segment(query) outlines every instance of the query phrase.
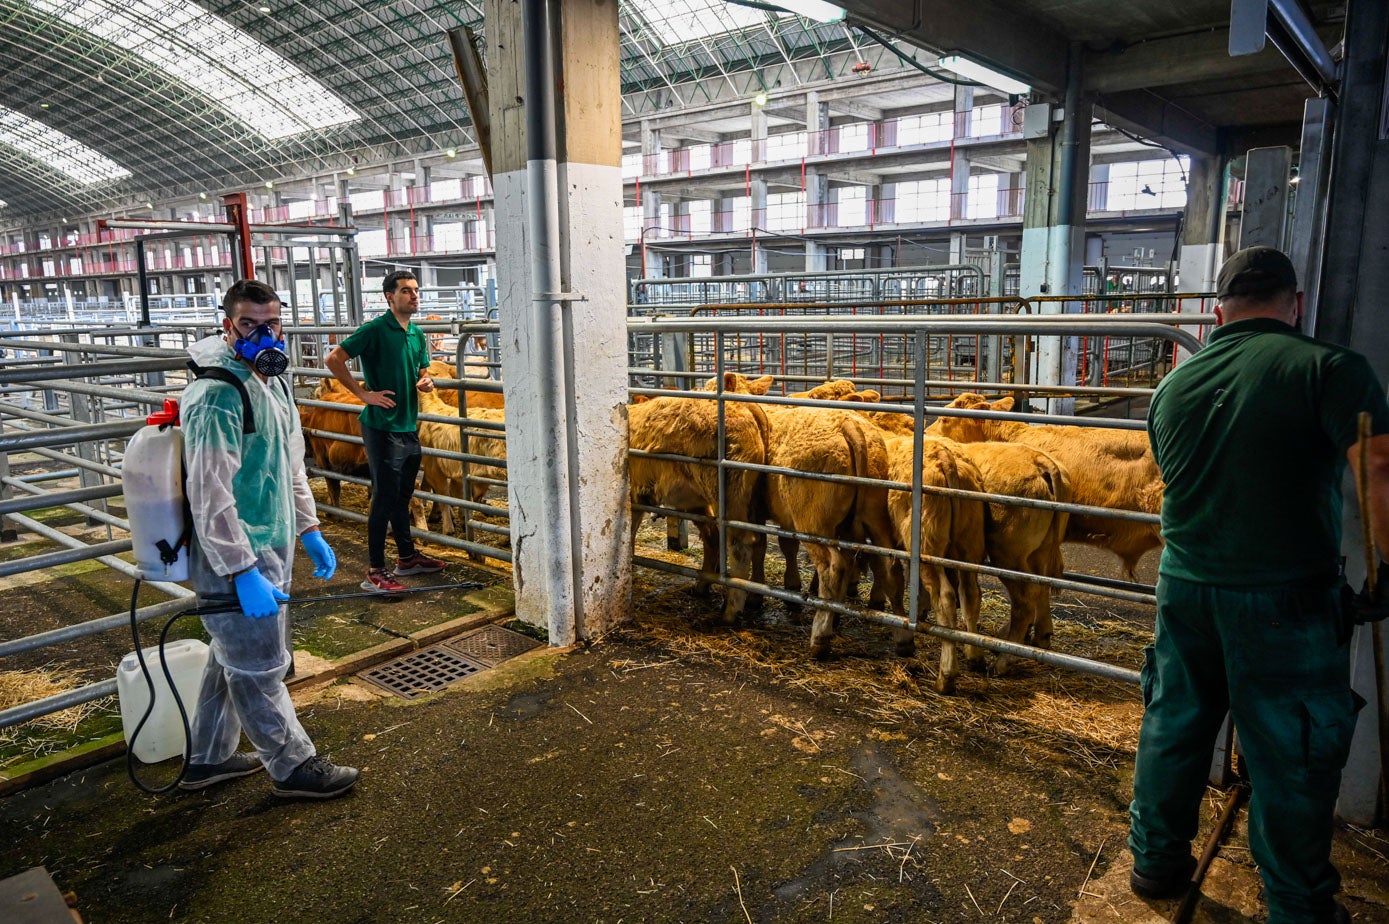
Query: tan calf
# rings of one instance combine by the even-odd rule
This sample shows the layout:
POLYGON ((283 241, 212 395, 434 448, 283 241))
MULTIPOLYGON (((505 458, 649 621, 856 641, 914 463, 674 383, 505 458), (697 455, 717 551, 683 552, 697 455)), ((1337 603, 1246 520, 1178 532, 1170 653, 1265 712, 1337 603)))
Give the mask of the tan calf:
MULTIPOLYGON (((984 506, 980 501, 922 492, 920 551, 922 555, 981 564, 985 555, 984 506)), ((980 594, 976 573, 924 561, 920 563, 920 580, 936 622, 948 628, 957 628, 959 611, 963 607, 966 630, 977 632, 980 608, 980 594)), ((947 441, 927 437, 921 440, 923 457, 922 485, 976 491, 982 488, 982 476, 968 458, 951 451, 947 441)), ((896 437, 885 442, 890 480, 913 484, 913 437, 896 437)), ((911 493, 901 490, 889 491, 889 508, 900 548, 911 549, 911 493)), ((935 687, 941 693, 953 692, 959 670, 955 643, 942 640, 941 659, 935 687)), ((911 654, 915 638, 906 630, 898 634, 898 654, 911 654)))
MULTIPOLYGON (((315 430, 361 437, 358 415, 364 404, 333 378, 324 378, 312 396, 313 400, 342 404, 343 410, 308 407, 299 407, 301 424, 305 430, 315 430)), ((362 476, 369 475, 369 470, 365 450, 361 443, 354 443, 306 433, 306 441, 316 467, 331 473, 362 476)), ((328 504, 340 506, 341 482, 330 474, 325 476, 328 504)))
MULTIPOLYGON (((660 397, 628 406, 631 449, 645 452, 678 455, 713 461, 718 459, 717 408, 713 400, 660 397)), ((630 488, 632 501, 712 517, 717 509, 719 494, 719 472, 714 465, 630 457, 630 488)), ((725 449, 728 460, 757 464, 767 462, 768 420, 760 407, 729 402, 725 409, 725 449)), ((729 574, 736 578, 761 580, 760 565, 765 549, 765 538, 747 530, 729 528, 729 574)), ((754 504, 761 477, 754 471, 726 470, 725 509, 728 519, 754 522, 754 504)), ((710 575, 719 571, 718 526, 702 520, 696 524, 704 546, 703 572, 710 575)), ((730 587, 725 597, 724 620, 731 623, 746 610, 748 592, 730 587)), ((641 517, 632 516, 632 541, 634 548, 641 517)), ((702 578, 696 585, 697 592, 707 591, 708 581, 702 578)))
MULTIPOLYGON (((770 428, 769 465, 810 473, 881 479, 887 478, 886 454, 882 433, 853 412, 814 408, 763 406, 770 428)), ((765 486, 766 510, 779 525, 796 532, 858 542, 869 541, 891 549, 896 537, 887 511, 887 489, 802 478, 792 475, 768 474, 765 486)), ((844 602, 857 575, 853 553, 827 544, 807 542, 805 547, 816 573, 812 591, 832 602, 844 602)), ((900 571, 881 555, 868 556, 874 577, 871 605, 888 607, 902 615, 900 571)), ((822 608, 816 611, 812 626, 810 652, 816 659, 829 656, 839 617, 834 611, 822 608)), ((786 562, 785 587, 795 592, 802 590, 798 566, 799 540, 781 537, 778 541, 786 562)), ((726 379, 726 391, 764 395, 772 381, 770 376, 754 380, 732 373, 726 379)), ((829 397, 853 390, 851 382, 832 382, 806 393, 808 397, 829 397)))
MULTIPOLYGON (((431 492, 462 499, 465 475, 506 480, 505 468, 425 454, 420 462, 424 487, 431 492)), ((456 453, 463 452, 462 435, 458 424, 421 420, 417 423, 421 447, 456 453)), ((467 450, 469 454, 484 456, 504 462, 506 458, 505 436, 489 429, 495 435, 479 436, 474 432, 469 434, 467 450)), ((457 416, 457 408, 447 405, 439 392, 419 392, 420 412, 440 416, 457 416)), ((468 419, 504 423, 504 412, 496 409, 469 409, 468 419)), ((439 504, 442 531, 447 534, 453 531, 453 508, 446 504, 439 504)), ((471 501, 480 502, 488 489, 489 485, 469 480, 469 494, 471 501)))
MULTIPOLYGON (((1067 473, 1074 503, 1151 513, 1160 513, 1163 483, 1145 433, 1059 425, 1032 425, 1017 421, 942 417, 927 430, 960 442, 1002 441, 1023 444, 1049 454, 1067 473)), ((1158 525, 1083 514, 1070 515, 1065 540, 1107 548, 1121 559, 1127 580, 1136 580, 1136 568, 1143 554, 1161 545, 1158 525)), ((967 393, 956 398, 948 407, 1006 411, 1014 407, 1011 396, 990 403, 980 395, 967 393)))
MULTIPOLYGON (((989 561, 999 568, 1047 577, 1060 577, 1064 570, 1061 547, 1068 520, 1067 512, 990 502, 985 508, 984 537, 989 561)), ((983 489, 988 493, 1053 502, 1071 502, 1069 480, 1061 466, 1047 454, 1024 445, 998 442, 951 443, 951 450, 969 459, 981 474, 983 489)), ((1021 643, 1033 632, 1032 644, 1045 649, 1051 647, 1052 625, 1049 586, 1015 578, 1000 578, 1010 598, 1010 622, 1004 638, 1021 643)), ((994 673, 1001 676, 1008 671, 1014 657, 1003 653, 994 661, 994 673)))

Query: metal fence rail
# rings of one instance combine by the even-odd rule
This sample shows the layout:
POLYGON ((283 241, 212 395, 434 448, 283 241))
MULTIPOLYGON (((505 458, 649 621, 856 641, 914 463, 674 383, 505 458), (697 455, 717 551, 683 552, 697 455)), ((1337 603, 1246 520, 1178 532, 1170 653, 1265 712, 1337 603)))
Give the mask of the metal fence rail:
MULTIPOLYGON (((661 319, 680 315, 755 318, 760 323, 722 338, 723 362, 732 370, 754 376, 772 374, 783 380, 873 377, 885 383, 884 398, 905 397, 912 390, 899 382, 913 382, 917 361, 912 348, 900 333, 867 334, 865 323, 888 317, 966 317, 1003 319, 1020 315, 1068 320, 1080 316, 1201 326, 1213 323, 1213 316, 1205 313, 1208 296, 1189 294, 1157 294, 1147 297, 1138 311, 1132 301, 1100 296, 1019 298, 1015 296, 941 299, 863 300, 842 305, 819 302, 739 302, 663 305, 661 319), (840 328, 825 328, 817 337, 802 331, 788 332, 772 321, 797 317, 840 318, 840 328)), ((1035 383, 1035 342, 1025 329, 1007 333, 960 329, 942 331, 929 337, 924 361, 933 396, 948 396, 989 383, 1014 385, 1035 383)), ((1140 326, 1077 335, 1070 345, 1077 355, 1073 379, 1060 383, 1065 387, 1152 387, 1179 359, 1177 347, 1140 326)), ((714 367, 713 338, 707 331, 687 330, 660 337, 640 326, 628 330, 631 366, 708 376, 714 367)), ((652 386, 658 379, 649 375, 639 383, 652 386)))

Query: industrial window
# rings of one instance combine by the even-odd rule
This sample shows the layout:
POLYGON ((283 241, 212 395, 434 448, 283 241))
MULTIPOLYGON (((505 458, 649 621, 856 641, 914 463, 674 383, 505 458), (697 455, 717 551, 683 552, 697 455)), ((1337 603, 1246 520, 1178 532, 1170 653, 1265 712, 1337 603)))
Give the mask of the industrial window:
POLYGON ((679 45, 740 29, 765 25, 768 13, 727 3, 722 0, 633 0, 630 5, 650 27, 664 45, 679 45))
POLYGON ((274 50, 189 0, 30 0, 33 7, 138 56, 217 102, 263 137, 273 140, 358 120, 361 116, 320 84, 274 50))
POLYGON ((127 177, 131 174, 123 167, 75 139, 15 111, 0 106, 0 144, 13 148, 80 183, 88 185, 127 177))
POLYGON ((1187 194, 1185 178, 1190 158, 1182 157, 1180 162, 1170 157, 1163 158, 1109 165, 1105 209, 1112 211, 1125 211, 1141 209, 1168 209, 1185 207, 1187 194))

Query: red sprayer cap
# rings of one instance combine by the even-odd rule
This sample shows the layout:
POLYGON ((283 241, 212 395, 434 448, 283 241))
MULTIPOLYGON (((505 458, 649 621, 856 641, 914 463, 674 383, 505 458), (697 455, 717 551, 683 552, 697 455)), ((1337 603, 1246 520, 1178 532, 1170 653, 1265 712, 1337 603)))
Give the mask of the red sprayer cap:
POLYGON ((173 399, 166 399, 162 410, 149 415, 146 420, 148 425, 165 426, 179 424, 179 403, 173 399))

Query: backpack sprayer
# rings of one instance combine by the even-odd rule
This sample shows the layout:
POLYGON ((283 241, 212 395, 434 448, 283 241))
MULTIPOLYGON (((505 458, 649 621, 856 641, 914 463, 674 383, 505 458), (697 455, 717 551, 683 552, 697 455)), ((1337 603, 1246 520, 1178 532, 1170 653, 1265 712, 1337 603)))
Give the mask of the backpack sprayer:
MULTIPOLYGON (((142 581, 184 582, 189 579, 189 545, 193 530, 184 485, 183 442, 177 401, 166 398, 163 409, 147 417, 147 425, 135 433, 127 444, 122 467, 122 479, 137 574, 129 608, 135 661, 144 680, 144 692, 134 686, 135 663, 124 657, 117 672, 123 724, 128 728, 143 703, 144 711, 127 735, 127 771, 133 783, 143 791, 157 795, 173 790, 185 776, 191 752, 191 729, 185 699, 190 693, 195 707, 199 682, 207 657, 207 646, 193 639, 167 647, 167 635, 175 622, 185 616, 241 611, 236 602, 191 608, 172 615, 159 634, 158 657, 166 685, 160 693, 171 696, 177 709, 178 725, 173 724, 171 714, 158 727, 151 744, 137 752, 137 740, 155 712, 156 686, 140 642, 137 615, 138 596, 142 581), (181 753, 172 745, 181 726, 183 738, 179 774, 165 786, 147 785, 136 773, 136 760, 143 752, 153 763, 181 753), (180 669, 178 679, 171 669, 171 657, 180 669)), ((188 363, 195 378, 211 378, 234 386, 241 397, 244 433, 256 432, 249 396, 242 382, 231 370, 188 363)), ((293 599, 286 606, 381 596, 369 591, 293 599)), ((461 582, 411 589, 391 596, 448 589, 474 589, 484 586, 477 582, 461 582)), ((282 351, 283 342, 266 344, 247 358, 238 343, 238 355, 253 361, 282 351)), ((276 376, 289 365, 284 362, 254 362, 258 371, 276 376)))

